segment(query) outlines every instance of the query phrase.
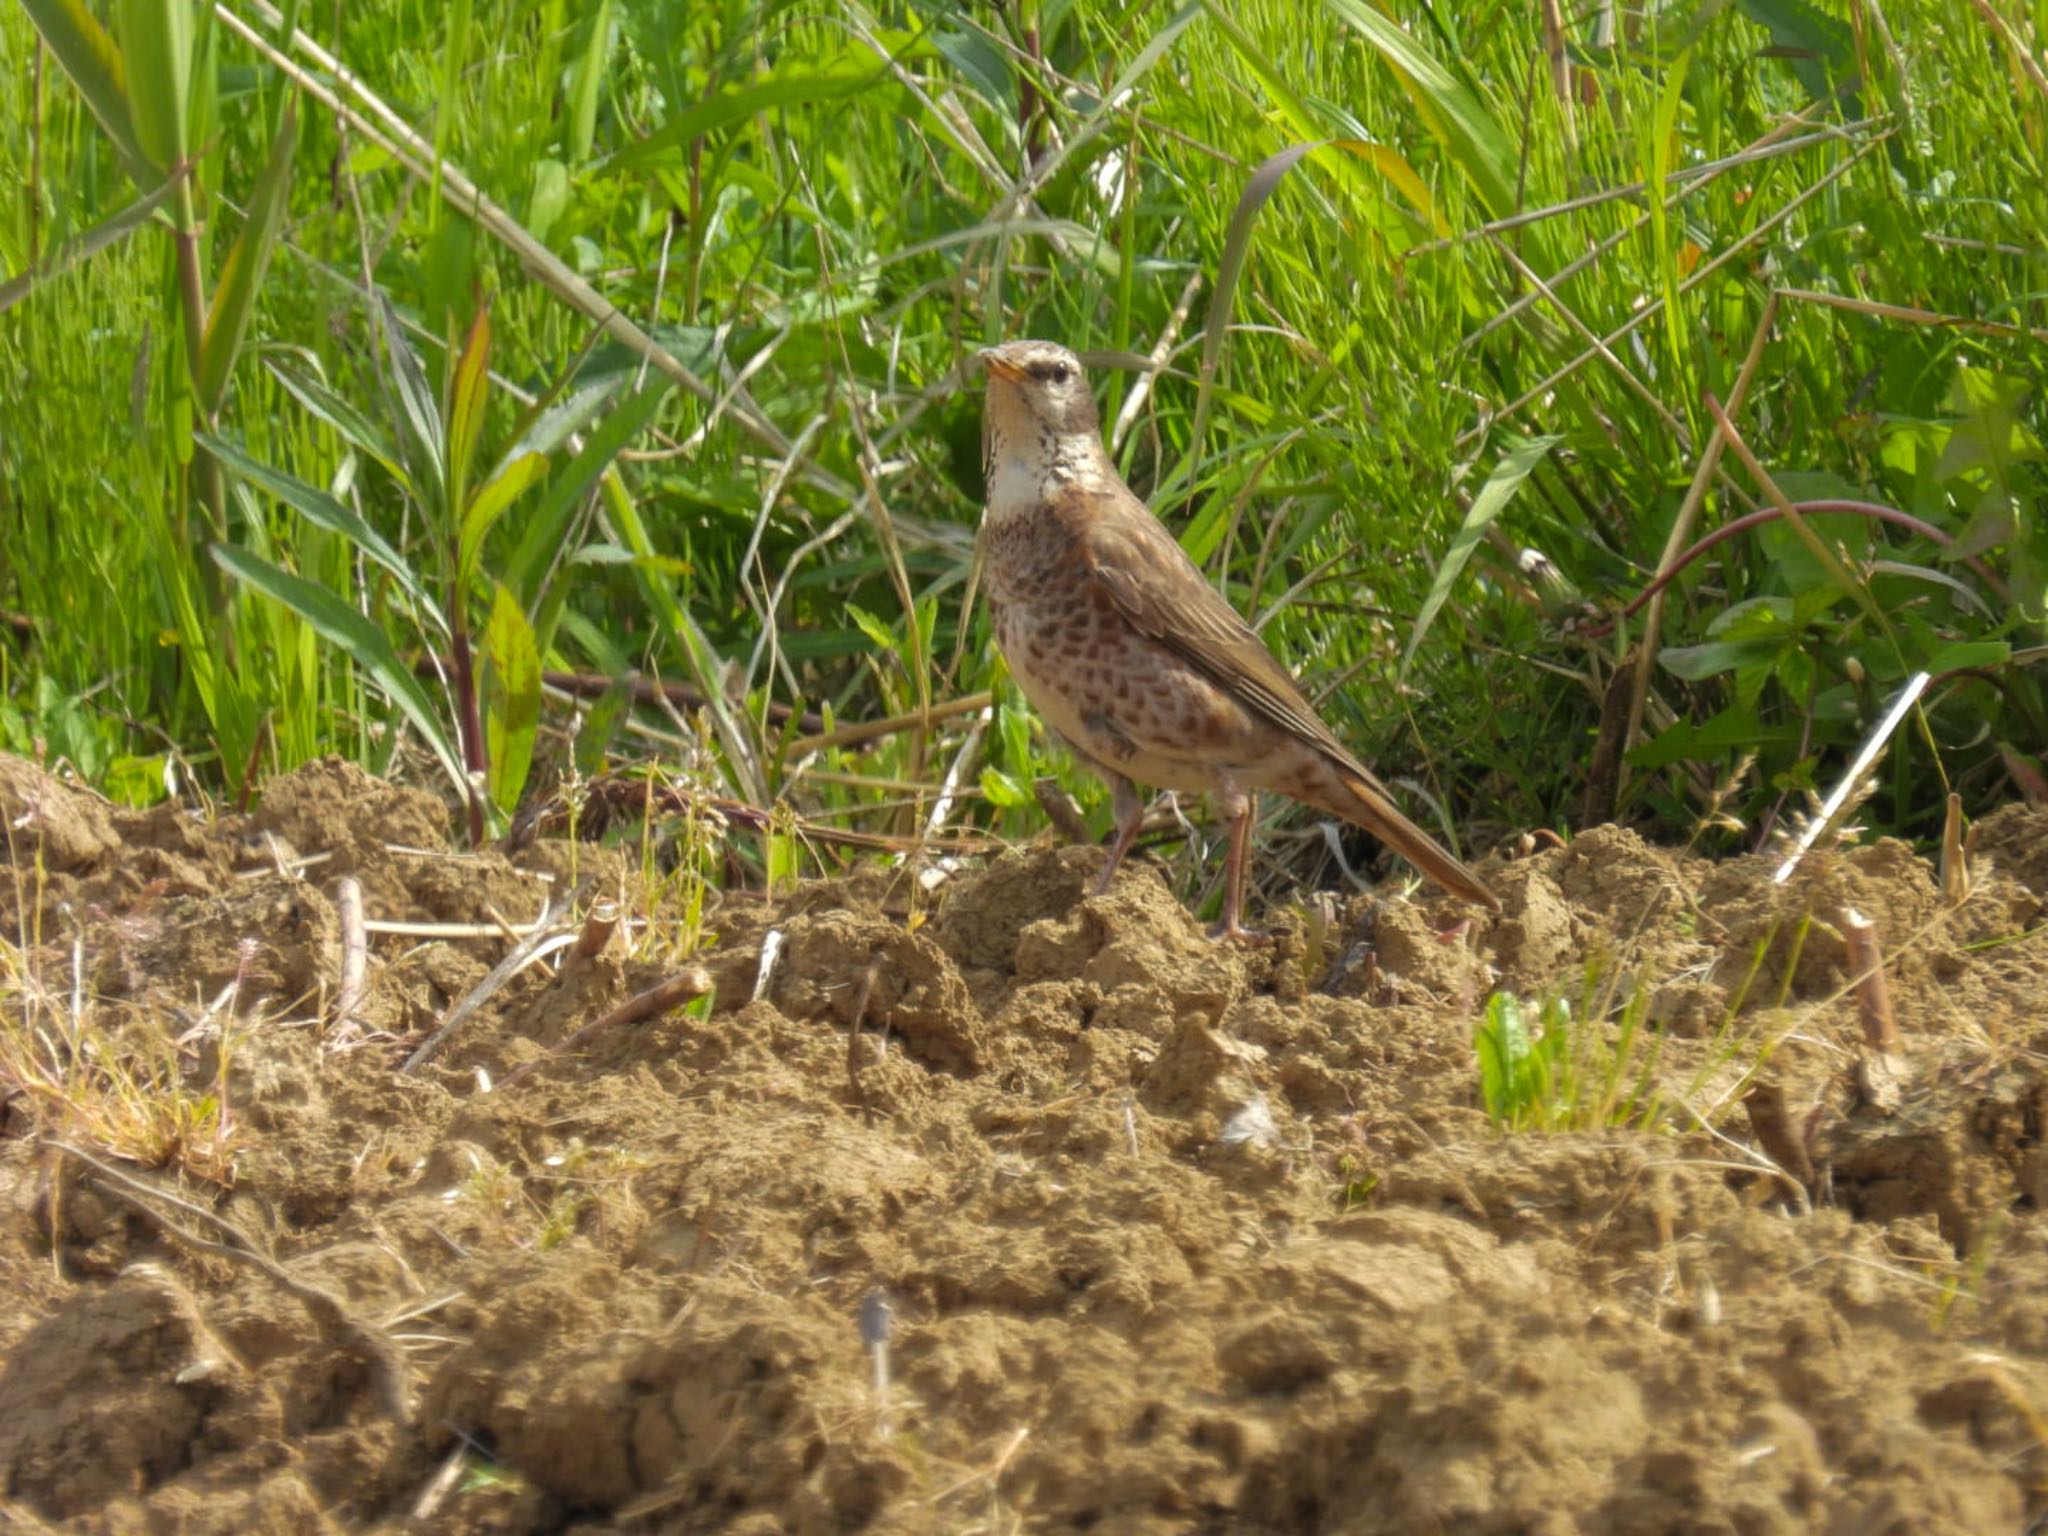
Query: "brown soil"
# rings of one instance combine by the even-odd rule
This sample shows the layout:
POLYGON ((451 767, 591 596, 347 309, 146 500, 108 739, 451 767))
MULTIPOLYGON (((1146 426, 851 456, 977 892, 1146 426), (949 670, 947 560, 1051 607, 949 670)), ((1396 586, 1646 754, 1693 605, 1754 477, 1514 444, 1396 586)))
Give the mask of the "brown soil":
POLYGON ((1150 869, 1089 900, 1093 849, 1010 854, 920 897, 881 874, 714 909, 694 956, 671 909, 590 963, 553 956, 495 993, 417 1076, 396 1065, 506 953, 506 941, 378 935, 358 1020, 336 1021, 337 879, 353 874, 373 920, 529 922, 555 890, 649 906, 615 853, 583 847, 455 857, 434 801, 325 763, 273 785, 254 818, 119 812, 17 760, 0 759, 1 877, 0 1213, 0 1526, 104 1532, 1042 1532, 2021 1533, 2048 1512, 2048 1008, 2040 939, 2048 817, 2010 808, 1983 825, 1972 895, 1951 907, 1924 861, 1894 842, 1813 858, 1781 889, 1761 858, 1705 863, 1608 828, 1489 871, 1507 913, 1465 926, 1438 900, 1354 900, 1336 924, 1276 913, 1280 942, 1257 952, 1212 947, 1150 869), (1662 1123, 1615 1130, 1496 1132, 1480 1106, 1471 1032, 1492 987, 1584 998, 1590 972, 1612 1007, 1646 1016, 1662 1123), (165 1062, 155 1093, 187 1104, 223 1087, 232 1141, 189 1134, 156 1171, 110 1154, 120 1106, 30 1090, 23 1062, 52 1061, 89 1086, 121 1059, 165 1062), (1876 922, 1903 1043, 1887 1058, 1865 1049, 1839 926, 1846 906, 1876 922), (710 966, 716 1006, 619 1026, 560 1056, 551 1046, 688 962, 710 966), (60 1138, 200 1211, 146 1201, 43 1139, 60 1138), (222 1252, 212 1211, 267 1258, 222 1252), (871 1345, 888 1313, 886 1389, 871 1345))

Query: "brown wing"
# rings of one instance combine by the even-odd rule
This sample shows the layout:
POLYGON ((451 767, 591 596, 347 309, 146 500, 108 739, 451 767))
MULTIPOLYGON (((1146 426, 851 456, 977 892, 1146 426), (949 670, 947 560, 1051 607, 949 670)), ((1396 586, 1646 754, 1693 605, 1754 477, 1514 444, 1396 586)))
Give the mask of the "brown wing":
POLYGON ((1133 627, 1187 660, 1254 712, 1324 753, 1342 767, 1371 781, 1371 776, 1317 716, 1290 674, 1258 636, 1212 587, 1163 524, 1127 490, 1108 491, 1072 498, 1070 527, 1079 534, 1079 556, 1133 627))
POLYGON ((1363 826, 1448 890, 1498 911, 1502 905, 1496 895, 1452 854, 1396 809, 1383 784, 1340 743, 1309 705, 1291 675, 1240 616, 1213 589, 1164 526, 1125 487, 1109 492, 1071 495, 1057 511, 1078 557, 1133 627, 1194 665, 1248 708, 1320 753, 1333 767, 1344 792, 1334 801, 1310 794, 1308 799, 1363 826))

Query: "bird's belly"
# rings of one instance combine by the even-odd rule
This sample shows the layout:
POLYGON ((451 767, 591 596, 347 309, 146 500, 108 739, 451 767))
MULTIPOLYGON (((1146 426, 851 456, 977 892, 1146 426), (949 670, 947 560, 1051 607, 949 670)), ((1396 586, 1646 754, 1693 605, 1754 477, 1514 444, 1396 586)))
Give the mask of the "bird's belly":
POLYGON ((1026 616, 998 615, 997 638, 1011 673, 1034 708, 1055 732, 1097 765, 1148 786, 1185 791, 1213 791, 1265 755, 1261 734, 1243 707, 1174 654, 1139 634, 1086 623, 1034 626, 1026 616))

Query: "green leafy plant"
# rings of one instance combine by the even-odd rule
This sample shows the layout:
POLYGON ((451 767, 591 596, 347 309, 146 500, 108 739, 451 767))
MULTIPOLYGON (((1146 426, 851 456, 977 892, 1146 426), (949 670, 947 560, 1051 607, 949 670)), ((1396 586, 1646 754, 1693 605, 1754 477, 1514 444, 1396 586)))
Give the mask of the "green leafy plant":
POLYGON ((434 748, 467 810, 471 842, 481 843, 489 816, 508 814, 516 804, 530 767, 542 688, 539 645, 522 606, 504 585, 496 583, 483 633, 484 677, 479 678, 470 611, 480 582, 485 541, 512 504, 545 476, 547 457, 530 435, 514 442, 488 471, 480 474, 478 454, 487 404, 491 331, 488 306, 479 309, 453 362, 443 399, 437 399, 388 305, 378 309, 399 430, 389 437, 312 378, 293 377, 287 386, 357 452, 390 475, 429 528, 429 546, 438 559, 441 596, 437 602, 400 552, 340 500, 303 481, 267 468, 223 440, 201 439, 245 483, 269 491, 319 527, 343 535, 396 581, 424 638, 437 645, 445 638, 451 657, 450 689, 460 760, 421 687, 379 630, 333 593, 245 547, 217 544, 213 556, 226 570, 295 612, 365 669, 434 748))
POLYGON ((1666 1110, 1653 1076, 1662 1041, 1644 1029, 1648 995, 1637 991, 1609 1025, 1592 1009, 1581 1015, 1559 994, 1532 1005, 1503 990, 1489 997, 1474 1034, 1481 1100, 1497 1131, 1570 1131, 1627 1126, 1652 1131, 1663 1125, 1666 1110))
MULTIPOLYGON (((163 283, 163 300, 180 322, 175 333, 182 365, 169 370, 161 414, 165 464, 175 467, 175 493, 151 499, 165 510, 147 523, 187 675, 210 723, 228 786, 238 791, 259 745, 265 694, 275 675, 261 660, 250 668, 244 658, 269 655, 225 611, 225 595, 201 552, 208 541, 226 535, 227 511, 218 463, 190 447, 190 429, 215 427, 228 405, 235 372, 288 208, 299 130, 295 103, 279 99, 263 120, 269 125, 268 148, 246 191, 241 227, 215 271, 211 231, 222 202, 209 192, 204 173, 219 124, 219 58, 211 8, 186 0, 122 0, 113 7, 111 31, 79 0, 24 0, 41 41, 76 86, 135 191, 137 198, 80 239, 82 251, 99 251, 137 230, 159 226, 167 231, 174 261, 163 283)), ((7 303, 28 297, 37 285, 34 272, 10 286, 7 303)), ((68 265, 75 253, 63 252, 50 265, 68 265)))

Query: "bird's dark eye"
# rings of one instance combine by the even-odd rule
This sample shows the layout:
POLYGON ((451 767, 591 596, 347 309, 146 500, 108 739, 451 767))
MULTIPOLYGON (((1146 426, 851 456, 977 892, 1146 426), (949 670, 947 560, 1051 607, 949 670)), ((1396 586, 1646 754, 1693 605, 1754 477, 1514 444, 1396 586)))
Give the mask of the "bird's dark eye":
POLYGON ((1055 383, 1066 383, 1071 376, 1072 370, 1065 363, 1056 363, 1051 367, 1050 376, 1055 383))
POLYGON ((1074 370, 1066 363, 1058 361, 1035 364, 1030 370, 1032 376, 1042 382, 1063 384, 1071 378, 1074 370))

